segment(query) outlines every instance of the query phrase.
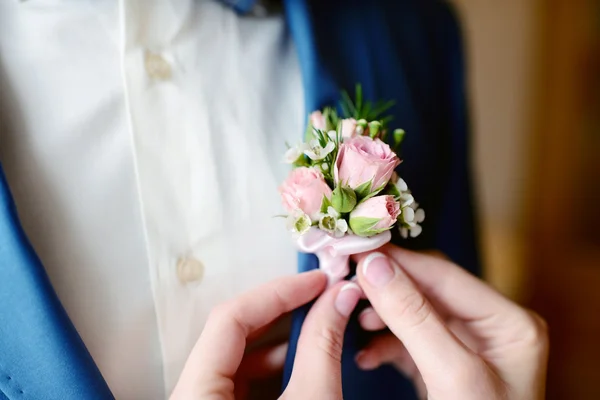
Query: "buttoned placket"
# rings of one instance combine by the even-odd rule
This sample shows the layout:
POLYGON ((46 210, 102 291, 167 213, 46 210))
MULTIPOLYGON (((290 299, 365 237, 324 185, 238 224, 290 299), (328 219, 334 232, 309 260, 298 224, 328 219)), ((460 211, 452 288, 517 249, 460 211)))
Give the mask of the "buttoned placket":
POLYGON ((167 385, 173 381, 172 357, 189 352, 187 340, 177 340, 183 333, 174 331, 185 325, 178 319, 192 319, 196 305, 193 300, 195 292, 200 289, 210 267, 202 257, 202 240, 213 233, 220 220, 218 192, 214 190, 202 191, 201 188, 218 188, 215 163, 212 159, 208 122, 210 116, 201 114, 207 108, 196 102, 202 99, 196 92, 193 101, 186 97, 186 90, 194 90, 188 87, 190 71, 185 68, 185 57, 174 40, 185 21, 186 0, 170 2, 158 0, 122 0, 123 66, 131 133, 136 162, 140 199, 143 210, 149 262, 149 272, 153 292, 163 359, 164 378, 167 385))

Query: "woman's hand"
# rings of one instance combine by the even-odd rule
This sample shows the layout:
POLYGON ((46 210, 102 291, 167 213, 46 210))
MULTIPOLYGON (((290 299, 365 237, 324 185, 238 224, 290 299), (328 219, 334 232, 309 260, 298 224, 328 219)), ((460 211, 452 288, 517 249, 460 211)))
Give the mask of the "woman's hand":
POLYGON ((361 314, 361 324, 371 329, 382 328, 381 319, 393 333, 379 337, 357 355, 357 364, 363 369, 373 369, 385 363, 391 364, 413 380, 421 397, 432 399, 488 400, 497 399, 543 399, 548 351, 547 327, 540 317, 510 301, 478 279, 452 263, 442 259, 405 250, 389 244, 379 252, 359 255, 358 281, 374 308, 361 314))
MULTIPOLYGON (((327 277, 320 271, 313 271, 276 280, 251 291, 218 307, 212 312, 200 337, 188 359, 171 399, 234 399, 236 375, 240 372, 248 337, 258 332, 282 315, 311 301, 324 291, 327 283, 327 277)), ((303 325, 299 339, 291 378, 282 398, 293 399, 311 399, 342 398, 341 375, 341 356, 344 333, 350 315, 362 295, 360 288, 354 283, 342 282, 327 290, 312 307, 303 325)))

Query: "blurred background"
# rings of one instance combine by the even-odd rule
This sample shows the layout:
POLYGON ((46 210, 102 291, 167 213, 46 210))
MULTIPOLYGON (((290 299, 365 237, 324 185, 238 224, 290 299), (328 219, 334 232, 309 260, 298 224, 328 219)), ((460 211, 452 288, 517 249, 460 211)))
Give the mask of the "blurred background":
POLYGON ((468 59, 469 87, 474 137, 473 152, 487 279, 505 294, 539 312, 550 323, 551 355, 547 399, 600 399, 600 232, 600 0, 453 0, 461 17, 468 59))

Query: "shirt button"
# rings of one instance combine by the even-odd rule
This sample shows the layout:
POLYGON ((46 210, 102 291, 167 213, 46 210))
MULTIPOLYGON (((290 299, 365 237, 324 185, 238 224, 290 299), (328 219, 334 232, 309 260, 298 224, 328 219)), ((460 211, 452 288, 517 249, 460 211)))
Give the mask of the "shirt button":
POLYGON ((146 50, 145 57, 145 64, 146 70, 149 76, 154 79, 161 80, 167 80, 171 78, 172 73, 171 69, 171 65, 159 54, 153 53, 146 50))
POLYGON ((204 266, 201 262, 196 259, 192 258, 181 258, 177 263, 177 274, 179 279, 181 283, 188 283, 201 280, 203 276, 204 272, 204 266))

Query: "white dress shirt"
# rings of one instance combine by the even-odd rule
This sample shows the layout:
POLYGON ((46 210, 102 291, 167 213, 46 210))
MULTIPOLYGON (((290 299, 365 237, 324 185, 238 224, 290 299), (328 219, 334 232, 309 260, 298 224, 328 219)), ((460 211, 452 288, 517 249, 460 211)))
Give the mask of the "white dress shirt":
POLYGON ((264 281, 296 271, 296 252, 281 220, 272 217, 282 211, 276 189, 289 170, 281 161, 286 143, 301 139, 305 114, 298 61, 282 15, 241 17, 220 2, 183 0, 0 0, 0 93, 3 130, 0 135, 0 156, 24 227, 42 261, 61 300, 117 399, 161 399, 169 395, 212 307, 264 281))

